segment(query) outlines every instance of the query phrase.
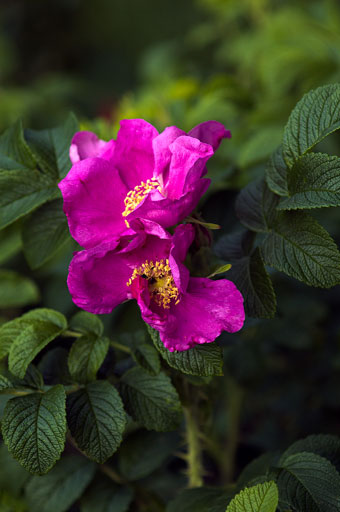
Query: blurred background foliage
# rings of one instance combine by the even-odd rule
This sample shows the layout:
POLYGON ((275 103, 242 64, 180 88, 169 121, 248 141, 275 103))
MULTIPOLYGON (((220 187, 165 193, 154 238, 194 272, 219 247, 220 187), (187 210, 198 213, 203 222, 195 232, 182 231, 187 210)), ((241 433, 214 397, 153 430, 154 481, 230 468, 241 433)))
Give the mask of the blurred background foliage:
MULTIPOLYGON (((143 117, 160 129, 173 124, 187 130, 202 121, 213 119, 223 122, 232 132, 232 140, 224 142, 208 167, 214 185, 200 208, 206 221, 220 223, 222 230, 214 233, 215 238, 239 229, 233 206, 238 189, 263 172, 267 158, 280 142, 283 129, 292 108, 305 92, 320 85, 340 81, 340 6, 338 0, 170 0, 157 1, 69 0, 11 0, 0 5, 0 131, 22 116, 25 127, 46 128, 63 121, 70 110, 76 113, 83 128, 95 131, 103 138, 113 138, 122 118, 143 117)), ((340 377, 340 343, 339 290, 315 290, 276 273, 274 278, 279 310, 274 320, 249 319, 244 329, 236 335, 222 335, 220 341, 225 348, 226 376, 213 381, 209 389, 202 392, 202 420, 210 439, 225 443, 223 461, 211 442, 206 448, 207 483, 215 484, 234 479, 248 462, 264 452, 282 449, 295 440, 312 433, 339 433, 340 377), (207 423, 211 411, 214 419, 207 423)), ((30 271, 20 250, 21 243, 16 223, 0 234, 0 265, 34 279, 39 291, 30 289, 31 302, 58 309, 69 316, 75 311, 66 287, 66 273, 74 245, 67 243, 55 258, 36 271, 30 271)), ((185 464, 167 452, 162 468, 143 484, 162 499, 169 500, 185 482, 182 472, 185 464)), ((134 304, 121 306, 104 319, 110 337, 142 327, 134 304)), ((339 243, 340 235, 338 210, 330 208, 315 215, 339 243)), ((6 302, 9 293, 6 284, 0 284, 0 315, 7 320, 23 311, 20 304, 6 302)), ((324 150, 339 155, 339 137, 331 136, 324 145, 324 150)), ((5 478, 0 487, 9 493, 5 478)))

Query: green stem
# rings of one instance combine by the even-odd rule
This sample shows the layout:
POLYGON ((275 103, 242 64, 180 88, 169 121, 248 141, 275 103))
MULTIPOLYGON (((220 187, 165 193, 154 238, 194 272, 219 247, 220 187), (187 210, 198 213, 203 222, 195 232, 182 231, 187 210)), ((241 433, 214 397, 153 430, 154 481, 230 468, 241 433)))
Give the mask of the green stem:
MULTIPOLYGON (((131 354, 132 352, 130 348, 118 342, 110 340, 110 345, 118 350, 122 351, 126 353, 131 354)), ((70 330, 65 330, 61 335, 61 336, 66 337, 71 337, 78 338, 82 336, 83 336, 83 334, 70 330)))
POLYGON ((105 464, 100 464, 102 465, 98 465, 98 469, 116 483, 121 484, 125 483, 123 479, 118 474, 114 469, 109 466, 105 464))
POLYGON ((186 438, 188 450, 187 456, 188 472, 188 488, 199 487, 203 485, 203 473, 202 456, 199 435, 200 435, 195 415, 193 409, 186 406, 183 409, 186 422, 186 438))
POLYGON ((7 394, 15 396, 25 396, 36 392, 43 393, 43 391, 38 389, 32 389, 22 390, 11 388, 7 388, 0 391, 0 395, 5 394, 7 394))
POLYGON ((115 348, 126 353, 131 354, 132 352, 130 348, 118 342, 110 340, 110 345, 115 348))
POLYGON ((63 337, 73 337, 78 338, 84 335, 81 333, 70 330, 66 330, 61 333, 62 338, 63 337))

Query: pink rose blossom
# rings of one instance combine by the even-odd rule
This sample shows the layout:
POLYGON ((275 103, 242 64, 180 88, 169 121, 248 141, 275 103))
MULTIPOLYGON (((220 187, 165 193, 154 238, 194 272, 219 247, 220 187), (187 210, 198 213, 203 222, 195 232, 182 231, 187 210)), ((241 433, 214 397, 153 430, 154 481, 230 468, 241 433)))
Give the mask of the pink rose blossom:
POLYGON ((110 313, 118 304, 129 299, 136 299, 141 310, 143 320, 151 326, 159 331, 162 342, 170 351, 184 351, 198 344, 212 342, 219 336, 222 331, 235 332, 242 328, 244 321, 244 312, 242 295, 231 281, 223 279, 215 281, 205 278, 190 277, 189 272, 183 263, 194 236, 193 226, 188 224, 177 226, 173 237, 157 224, 148 220, 136 220, 132 222, 132 229, 127 231, 117 240, 106 242, 93 248, 75 253, 69 269, 68 284, 70 292, 76 305, 90 312, 99 314, 110 313))
POLYGON ((143 120, 123 120, 116 141, 104 142, 91 132, 78 132, 73 138, 70 150, 70 156, 73 166, 67 175, 59 184, 64 200, 64 210, 68 218, 71 235, 82 246, 87 249, 116 238, 137 218, 148 219, 166 227, 173 226, 190 214, 209 185, 210 180, 203 177, 206 173, 206 162, 214 153, 223 138, 231 136, 221 123, 210 121, 200 124, 187 134, 176 127, 168 127, 161 134, 150 124, 143 120))

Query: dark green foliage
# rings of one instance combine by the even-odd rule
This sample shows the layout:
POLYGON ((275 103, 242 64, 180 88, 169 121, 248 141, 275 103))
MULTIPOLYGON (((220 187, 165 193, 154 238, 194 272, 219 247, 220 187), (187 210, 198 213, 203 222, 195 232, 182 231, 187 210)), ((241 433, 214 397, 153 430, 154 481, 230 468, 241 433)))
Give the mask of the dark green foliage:
POLYGON ((120 472, 127 480, 132 481, 140 479, 152 473, 164 463, 171 455, 178 445, 178 435, 171 433, 158 433, 139 430, 132 434, 125 440, 118 453, 118 464, 120 472))
POLYGON ((235 205, 236 212, 241 222, 248 228, 253 231, 264 232, 268 232, 272 227, 275 216, 275 211, 278 201, 278 197, 269 190, 264 180, 258 180, 251 183, 240 192, 235 205))
POLYGON ((232 263, 232 267, 228 274, 228 279, 234 282, 242 294, 245 302, 245 309, 248 316, 260 318, 273 318, 276 308, 276 298, 271 279, 265 268, 259 248, 252 249, 252 234, 249 232, 240 232, 233 235, 227 235, 221 238, 215 248, 215 252, 221 259, 228 260, 232 263))
POLYGON ((11 307, 20 307, 35 304, 39 299, 39 291, 35 283, 30 279, 12 271, 6 270, 0 270, 0 308, 11 307))
POLYGON ((66 512, 72 503, 76 501, 82 494, 92 479, 95 471, 95 464, 84 458, 76 455, 64 457, 60 460, 50 473, 42 478, 34 477, 30 480, 26 488, 27 501, 31 512, 66 512))
POLYGON ((323 207, 340 206, 340 183, 339 179, 340 171, 340 159, 335 156, 331 156, 320 153, 313 153, 302 156, 289 170, 287 179, 288 181, 289 197, 281 199, 277 209, 283 210, 320 208, 323 207))
POLYGON ((102 364, 109 348, 109 342, 108 338, 92 334, 88 334, 78 338, 73 344, 68 356, 68 365, 70 374, 74 380, 81 383, 85 383, 89 381, 95 380, 97 372, 102 364))
POLYGON ((34 357, 51 341, 57 337, 67 326, 66 318, 61 313, 47 309, 37 309, 29 312, 17 320, 18 324, 19 334, 13 337, 9 350, 9 368, 12 373, 18 377, 23 378, 29 363, 33 361, 34 357))
POLYGON ((66 431, 65 392, 63 386, 57 385, 45 393, 34 393, 24 396, 13 398, 7 403, 2 421, 2 434, 10 452, 28 471, 41 475, 50 470, 59 458, 64 447, 66 431))
POLYGON ((53 129, 37 131, 33 130, 25 130, 25 137, 37 163, 42 171, 53 176, 58 180, 64 177, 70 168, 69 153, 70 143, 73 135, 78 129, 78 122, 74 115, 70 114, 67 120, 61 125, 53 129))
POLYGON ((336 468, 339 473, 340 467, 340 438, 333 435, 326 435, 321 434, 317 435, 311 435, 304 439, 295 442, 284 452, 283 457, 286 458, 291 455, 301 452, 310 452, 321 456, 329 460, 336 468))
POLYGON ((121 442, 126 420, 122 402, 116 389, 108 381, 97 381, 89 384, 83 389, 71 394, 67 400, 67 420, 70 431, 80 449, 87 454, 89 458, 99 463, 103 463, 114 453, 121 442))
POLYGON ((280 503, 280 507, 285 508, 292 508, 300 512, 335 512, 339 510, 340 504, 340 477, 335 468, 329 461, 322 457, 312 453, 304 452, 282 457, 279 465, 280 471, 277 480, 277 484, 279 489, 280 503))
POLYGON ((148 326, 147 327, 155 346, 167 363, 172 367, 186 374, 193 375, 204 376, 223 375, 222 366, 223 362, 222 357, 222 352, 219 346, 215 343, 200 345, 186 351, 180 352, 169 352, 164 346, 160 339, 159 334, 157 331, 148 326))
POLYGON ((292 112, 285 128, 283 140, 283 155, 286 163, 290 166, 329 134, 340 128, 340 84, 333 84, 331 85, 323 86, 308 93, 300 100, 292 112))
POLYGON ((98 316, 92 314, 85 311, 80 311, 73 316, 70 320, 69 324, 70 328, 75 330, 84 334, 87 333, 91 333, 100 336, 103 334, 103 330, 104 328, 102 323, 98 316))
POLYGON ((110 481, 105 479, 105 480, 92 485, 85 495, 81 507, 81 512, 127 512, 130 504, 133 498, 133 491, 131 487, 125 486, 117 486, 110 481))
POLYGON ((151 376, 141 368, 135 367, 124 374, 121 380, 121 390, 124 404, 128 413, 137 421, 150 430, 163 431, 173 430, 178 428, 181 418, 181 406, 178 395, 169 378, 165 373, 161 372, 155 376, 151 376))
POLYGON ((279 214, 276 218, 271 234, 267 235, 261 247, 261 252, 265 263, 287 274, 312 286, 328 288, 340 283, 340 254, 335 243, 325 229, 320 226, 317 221, 304 212, 289 212, 279 214))
POLYGON ((194 510, 197 512, 225 512, 227 506, 230 499, 229 494, 220 489, 207 488, 203 488, 186 490, 178 495, 176 499, 170 502, 167 508, 167 512, 190 512, 194 510))
POLYGON ((59 198, 46 203, 32 213, 33 214, 25 220, 23 227, 23 248, 25 256, 31 268, 34 269, 38 268, 51 258, 70 239, 67 221, 62 209, 62 202, 59 198))
POLYGON ((10 380, 5 377, 6 376, 0 375, 0 391, 13 387, 13 386, 10 380))

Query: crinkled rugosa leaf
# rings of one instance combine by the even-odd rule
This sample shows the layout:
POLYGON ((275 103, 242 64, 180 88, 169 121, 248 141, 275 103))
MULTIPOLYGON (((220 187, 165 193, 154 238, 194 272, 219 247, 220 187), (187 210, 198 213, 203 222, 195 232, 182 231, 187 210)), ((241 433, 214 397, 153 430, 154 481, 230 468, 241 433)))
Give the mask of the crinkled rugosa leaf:
POLYGON ((293 110, 290 116, 284 132, 283 143, 283 152, 284 158, 289 167, 301 156, 311 149, 319 142, 331 133, 340 128, 340 84, 332 84, 320 87, 305 94, 293 110))
POLYGON ((86 453, 89 458, 99 463, 105 462, 117 449, 122 440, 122 434, 124 430, 126 422, 126 417, 121 399, 116 389, 108 381, 96 381, 89 384, 84 388, 76 392, 69 395, 67 399, 67 417, 68 423, 71 433, 80 449, 86 453))
POLYGON ((7 446, 12 455, 30 472, 41 475, 50 470, 59 458, 64 447, 66 431, 65 393, 63 385, 57 385, 45 393, 34 393, 24 396, 16 397, 8 401, 6 405, 2 422, 2 435, 7 446))
POLYGON ((249 488, 246 488, 234 497, 228 506, 226 512, 276 512, 278 501, 278 491, 276 483, 273 481, 261 483, 249 488))
POLYGON ((340 283, 340 254, 335 243, 325 229, 314 219, 304 212, 295 212, 282 212, 277 215, 271 233, 267 235, 261 246, 261 253, 265 263, 311 286, 328 288, 340 283))
POLYGON ((149 430, 164 431, 173 430, 178 428, 181 418, 181 406, 177 392, 168 376, 162 372, 155 376, 151 376, 139 367, 135 367, 126 372, 123 376, 120 383, 124 404, 129 414, 149 430))
POLYGON ((335 468, 329 461, 318 455, 311 453, 302 452, 282 458, 279 464, 280 472, 277 479, 277 483, 279 490, 280 502, 281 508, 286 509, 301 510, 311 512, 338 512, 340 509, 340 477, 335 468))
POLYGON ((158 331, 148 326, 147 327, 155 346, 165 361, 172 367, 183 373, 198 376, 219 376, 223 375, 223 356, 222 349, 215 343, 210 343, 196 346, 185 351, 179 352, 171 352, 167 349, 164 346, 160 339, 158 331))
POLYGON ((105 358, 109 348, 109 339, 105 337, 92 334, 87 334, 76 339, 71 348, 68 359, 68 367, 71 375, 78 383, 84 383, 95 380, 97 372, 102 364, 105 358))
POLYGON ((32 215, 25 220, 22 231, 23 247, 25 256, 31 268, 34 269, 38 268, 51 258, 70 238, 67 220, 62 208, 62 202, 59 198, 44 204, 41 207, 34 211, 32 215))
POLYGON ((340 206, 340 157, 319 153, 311 153, 303 156, 295 163, 288 173, 288 177, 289 197, 281 199, 277 209, 281 210, 322 208, 323 207, 340 206))
POLYGON ((23 378, 28 366, 39 352, 51 341, 57 337, 67 326, 66 318, 60 313, 51 309, 44 308, 32 310, 16 320, 20 328, 18 335, 14 337, 9 349, 9 368, 11 372, 19 378, 23 378))

